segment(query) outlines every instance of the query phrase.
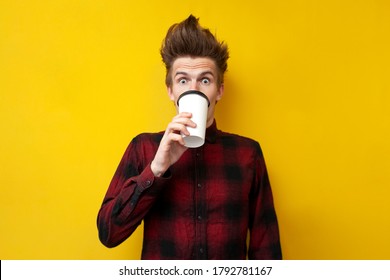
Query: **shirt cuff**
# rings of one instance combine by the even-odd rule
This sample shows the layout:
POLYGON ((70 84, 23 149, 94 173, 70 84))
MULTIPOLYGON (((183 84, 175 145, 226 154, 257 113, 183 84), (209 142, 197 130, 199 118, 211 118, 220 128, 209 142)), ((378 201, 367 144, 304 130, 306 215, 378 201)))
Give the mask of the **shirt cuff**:
POLYGON ((155 177, 151 169, 151 164, 149 163, 145 168, 143 172, 138 176, 137 181, 137 188, 140 193, 147 191, 148 194, 156 194, 160 192, 160 191, 167 182, 171 178, 171 174, 169 170, 162 176, 160 177, 155 177))

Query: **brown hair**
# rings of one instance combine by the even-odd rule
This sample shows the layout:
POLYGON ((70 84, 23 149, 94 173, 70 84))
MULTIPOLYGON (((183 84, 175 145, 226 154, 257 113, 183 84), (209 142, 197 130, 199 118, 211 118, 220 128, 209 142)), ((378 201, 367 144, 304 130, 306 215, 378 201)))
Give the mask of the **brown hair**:
POLYGON ((228 48, 224 42, 219 42, 209 29, 201 27, 198 22, 200 20, 191 15, 187 19, 179 23, 173 24, 169 29, 161 47, 160 52, 163 61, 166 67, 166 85, 170 86, 172 82, 171 73, 171 68, 175 60, 179 57, 187 56, 194 57, 207 57, 212 59, 216 64, 218 71, 218 83, 221 84, 223 83, 224 74, 227 69, 227 61, 229 57, 228 48))

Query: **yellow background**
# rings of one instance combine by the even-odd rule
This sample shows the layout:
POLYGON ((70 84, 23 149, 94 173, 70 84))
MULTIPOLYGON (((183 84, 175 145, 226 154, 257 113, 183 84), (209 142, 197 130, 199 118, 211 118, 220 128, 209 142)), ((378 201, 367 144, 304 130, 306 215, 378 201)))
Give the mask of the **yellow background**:
POLYGON ((270 174, 280 226, 283 251, 285 259, 390 259, 390 101, 389 97, 390 55, 390 5, 387 0, 271 1, 215 1, 39 0, 0 0, 0 259, 139 259, 141 249, 142 228, 116 249, 106 249, 97 238, 96 216, 110 180, 129 141, 138 133, 164 130, 176 111, 166 95, 164 83, 165 70, 159 55, 160 44, 169 26, 192 13, 229 45, 231 56, 226 77, 225 96, 217 106, 217 122, 221 129, 251 137, 261 142, 270 174))

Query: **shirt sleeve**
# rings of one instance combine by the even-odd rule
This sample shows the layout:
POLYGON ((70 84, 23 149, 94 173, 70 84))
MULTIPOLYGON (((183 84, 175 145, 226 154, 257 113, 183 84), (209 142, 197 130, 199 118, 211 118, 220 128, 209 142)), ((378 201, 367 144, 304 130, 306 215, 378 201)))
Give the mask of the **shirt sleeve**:
POLYGON ((279 233, 278 223, 273 201, 273 197, 269 179, 264 158, 259 145, 257 142, 257 151, 255 157, 255 176, 252 191, 250 198, 250 219, 249 223, 250 237, 248 252, 248 259, 282 259, 282 254, 279 233))
POLYGON ((129 145, 119 164, 110 184, 98 214, 97 223, 100 241, 107 247, 114 247, 118 245, 128 238, 135 230, 142 221, 166 183, 169 179, 169 173, 161 178, 155 177, 150 167, 150 163, 154 156, 155 151, 153 144, 136 137, 129 145))

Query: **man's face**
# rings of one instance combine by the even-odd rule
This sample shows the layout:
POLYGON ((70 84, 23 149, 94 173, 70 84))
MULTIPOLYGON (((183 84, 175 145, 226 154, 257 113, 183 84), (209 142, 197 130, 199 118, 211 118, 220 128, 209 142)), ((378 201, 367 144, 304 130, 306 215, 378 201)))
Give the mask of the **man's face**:
POLYGON ((180 95, 186 91, 191 90, 195 90, 203 92, 208 97, 210 104, 208 111, 207 122, 206 126, 208 127, 213 123, 214 117, 215 106, 218 100, 220 100, 223 94, 223 84, 219 85, 218 80, 218 72, 215 63, 212 59, 205 57, 198 57, 194 58, 188 57, 179 57, 174 62, 171 69, 172 81, 171 85, 167 88, 170 99, 174 101, 177 111, 177 101, 180 95))

